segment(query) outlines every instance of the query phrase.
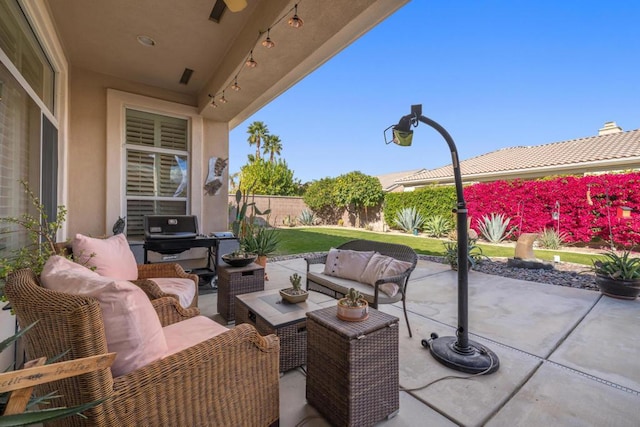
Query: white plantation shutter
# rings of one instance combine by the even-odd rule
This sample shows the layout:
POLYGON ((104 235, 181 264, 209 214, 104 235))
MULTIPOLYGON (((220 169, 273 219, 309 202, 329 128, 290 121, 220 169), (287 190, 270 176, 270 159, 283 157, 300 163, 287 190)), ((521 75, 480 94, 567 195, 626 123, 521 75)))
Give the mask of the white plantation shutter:
POLYGON ((143 220, 144 215, 182 215, 187 214, 189 166, 188 168, 188 120, 128 109, 126 109, 126 183, 127 233, 128 237, 144 235, 143 220))

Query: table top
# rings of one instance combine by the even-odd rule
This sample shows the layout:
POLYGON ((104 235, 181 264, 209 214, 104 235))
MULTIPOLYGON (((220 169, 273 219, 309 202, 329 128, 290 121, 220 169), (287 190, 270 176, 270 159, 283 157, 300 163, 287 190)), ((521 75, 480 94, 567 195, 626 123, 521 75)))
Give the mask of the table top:
POLYGON ((266 291, 254 292, 237 295, 236 298, 247 307, 265 320, 272 327, 276 329, 306 320, 306 313, 310 311, 322 309, 322 307, 308 300, 301 303, 292 304, 282 300, 278 290, 268 290, 266 291))
POLYGON ((246 266, 238 267, 234 267, 222 261, 218 264, 218 268, 224 269, 228 273, 233 273, 253 271, 265 268, 254 262, 251 263, 246 266))
POLYGON ((396 317, 385 313, 370 307, 369 308, 369 316, 366 320, 354 322, 344 321, 337 317, 337 307, 334 306, 307 313, 307 317, 323 325, 327 328, 346 338, 352 339, 357 338, 383 328, 398 323, 399 319, 396 317))

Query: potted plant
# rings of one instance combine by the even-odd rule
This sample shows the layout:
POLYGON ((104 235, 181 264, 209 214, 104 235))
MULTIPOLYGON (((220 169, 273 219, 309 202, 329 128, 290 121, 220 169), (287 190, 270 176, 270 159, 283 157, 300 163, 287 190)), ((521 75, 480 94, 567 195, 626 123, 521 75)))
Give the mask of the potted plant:
POLYGON ((301 289, 301 281, 302 277, 296 273, 295 273, 289 277, 289 279, 292 286, 293 287, 282 289, 279 292, 282 298, 286 301, 290 303, 295 303, 304 302, 308 297, 308 291, 301 289))
POLYGON ((349 321, 361 321, 367 319, 369 310, 368 303, 362 296, 361 293, 353 288, 350 288, 344 298, 338 300, 337 307, 337 317, 342 320, 349 321))
POLYGON ((613 250, 610 250, 604 253, 604 259, 600 258, 593 261, 592 271, 596 274, 596 284, 602 293, 615 298, 632 300, 637 298, 640 293, 640 258, 636 257, 631 257, 631 250, 625 250, 620 254, 613 250))
POLYGON ((224 262, 234 267, 243 267, 248 265, 255 261, 258 256, 254 253, 249 253, 243 250, 238 250, 227 254, 223 254, 221 257, 224 262))
MULTIPOLYGON (((488 257, 483 254, 482 248, 476 245, 474 239, 469 239, 467 254, 468 263, 467 267, 469 270, 484 259, 488 259, 488 257)), ((445 248, 445 253, 444 257, 446 262, 450 265, 452 270, 457 271, 458 267, 458 245, 457 241, 446 241, 442 243, 445 248)))
MULTIPOLYGON (((246 252, 255 254, 257 256, 256 263, 266 268, 267 256, 275 252, 280 240, 277 228, 268 228, 264 226, 256 226, 241 239, 240 244, 241 248, 246 252)), ((265 270, 265 280, 268 280, 267 274, 265 270)))

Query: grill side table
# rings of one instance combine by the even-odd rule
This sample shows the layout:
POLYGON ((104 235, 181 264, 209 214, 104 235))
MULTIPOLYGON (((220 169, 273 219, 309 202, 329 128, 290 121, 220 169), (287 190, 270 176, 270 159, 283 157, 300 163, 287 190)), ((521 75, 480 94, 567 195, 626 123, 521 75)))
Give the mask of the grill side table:
POLYGON ((335 306, 307 313, 307 365, 306 396, 308 403, 314 406, 331 424, 341 426, 363 426, 372 425, 381 420, 396 415, 399 410, 399 393, 398 318, 370 308, 368 320, 358 322, 346 322, 337 318, 335 306))
POLYGON ((256 263, 252 263, 244 267, 232 267, 225 264, 217 266, 218 282, 218 291, 217 308, 219 313, 227 322, 231 322, 235 320, 235 296, 241 294, 260 291, 264 290, 264 268, 256 263))

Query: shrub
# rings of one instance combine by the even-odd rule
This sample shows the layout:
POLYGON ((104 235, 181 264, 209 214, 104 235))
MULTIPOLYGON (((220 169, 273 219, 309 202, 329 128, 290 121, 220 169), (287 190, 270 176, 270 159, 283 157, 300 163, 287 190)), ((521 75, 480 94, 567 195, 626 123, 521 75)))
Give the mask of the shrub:
POLYGON ((305 209, 300 214, 298 218, 299 222, 303 225, 307 226, 311 226, 316 224, 317 220, 314 213, 311 210, 305 209))
POLYGON ((508 236, 507 229, 510 219, 503 214, 499 214, 491 213, 490 217, 485 215, 478 222, 478 227, 483 237, 491 243, 498 243, 504 240, 508 236))
POLYGON ((551 228, 545 228, 540 234, 537 240, 541 248, 550 249, 559 249, 566 240, 566 233, 558 233, 555 229, 551 228))
POLYGON ((434 237, 438 238, 446 235, 452 230, 453 226, 451 222, 446 218, 440 215, 434 215, 427 218, 424 223, 423 229, 428 236, 434 237))
POLYGON ((416 208, 411 207, 409 208, 405 208, 398 212, 395 219, 395 224, 399 227, 404 231, 409 233, 413 232, 413 230, 421 228, 424 222, 424 217, 418 212, 416 208))

